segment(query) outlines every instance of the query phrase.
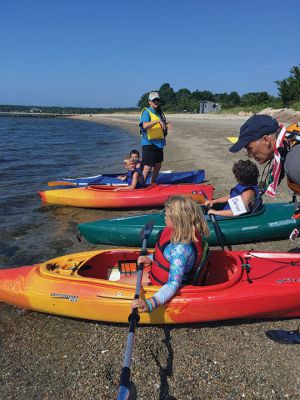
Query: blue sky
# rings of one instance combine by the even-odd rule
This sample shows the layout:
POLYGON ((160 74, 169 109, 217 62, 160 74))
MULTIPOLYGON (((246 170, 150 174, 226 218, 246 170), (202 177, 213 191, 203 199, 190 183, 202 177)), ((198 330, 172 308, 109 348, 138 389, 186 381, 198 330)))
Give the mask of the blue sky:
POLYGON ((270 94, 277 95, 275 80, 288 78, 290 67, 300 64, 300 36, 299 32, 300 8, 298 0, 250 0, 215 0, 210 2, 199 0, 161 0, 153 3, 134 0, 88 0, 82 1, 72 0, 2 0, 0 15, 0 104, 47 105, 92 107, 126 107, 135 106, 143 93, 158 88, 164 83, 169 83, 175 91, 184 88, 191 90, 210 90, 215 93, 236 91, 241 94, 253 91, 266 91, 270 94))

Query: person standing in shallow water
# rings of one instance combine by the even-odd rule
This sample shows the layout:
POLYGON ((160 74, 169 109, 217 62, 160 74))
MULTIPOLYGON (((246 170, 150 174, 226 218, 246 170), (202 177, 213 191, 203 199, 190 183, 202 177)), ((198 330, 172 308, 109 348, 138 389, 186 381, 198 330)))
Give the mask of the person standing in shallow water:
POLYGON ((146 181, 147 177, 152 169, 151 184, 155 183, 163 161, 163 151, 166 144, 166 140, 165 138, 168 133, 168 130, 172 128, 170 123, 167 123, 166 119, 160 105, 160 96, 158 92, 150 92, 148 99, 149 99, 149 107, 143 109, 141 115, 139 124, 142 137, 141 141, 142 149, 142 159, 144 180, 146 181))

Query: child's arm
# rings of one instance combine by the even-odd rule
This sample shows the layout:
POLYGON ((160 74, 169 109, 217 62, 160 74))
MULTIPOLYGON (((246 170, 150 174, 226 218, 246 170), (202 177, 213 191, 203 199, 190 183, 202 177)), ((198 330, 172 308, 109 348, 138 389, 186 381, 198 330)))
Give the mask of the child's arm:
POLYGON ((219 204, 226 203, 230 197, 231 196, 227 195, 216 199, 211 200, 207 200, 205 203, 205 205, 208 205, 212 207, 215 204, 219 204))
POLYGON ((123 181, 125 181, 127 178, 127 174, 123 174, 125 175, 121 175, 117 176, 117 179, 119 179, 123 181))
POLYGON ((233 213, 231 209, 227 210, 218 210, 210 209, 208 212, 208 214, 212 214, 222 216, 233 216, 233 213))
POLYGON ((123 188, 123 186, 116 189, 115 190, 115 191, 126 190, 132 190, 136 188, 138 180, 139 175, 138 172, 134 172, 132 177, 132 181, 131 185, 125 186, 123 188))
MULTIPOLYGON (((253 190, 249 189, 250 190, 247 190, 241 194, 242 199, 246 207, 249 207, 250 203, 254 200, 255 196, 255 192, 253 190)), ((212 214, 222 216, 232 216, 234 215, 231 209, 227 210, 214 210, 212 209, 208 211, 208 214, 212 214)), ((230 198, 229 195, 227 201, 230 198)), ((220 199, 215 199, 218 200, 220 199)))
POLYGON ((153 121, 145 122, 144 121, 142 125, 144 130, 147 130, 151 128, 157 124, 161 122, 159 120, 155 120, 153 121))
POLYGON ((246 207, 250 208, 251 203, 254 201, 255 197, 255 191, 251 189, 250 189, 248 190, 247 190, 241 194, 243 201, 246 207))

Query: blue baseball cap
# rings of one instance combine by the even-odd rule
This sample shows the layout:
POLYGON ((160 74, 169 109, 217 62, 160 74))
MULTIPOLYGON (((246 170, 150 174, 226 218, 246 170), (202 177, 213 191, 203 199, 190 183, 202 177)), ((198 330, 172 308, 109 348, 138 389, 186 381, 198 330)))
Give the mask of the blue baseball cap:
POLYGON ((230 152, 235 153, 239 151, 250 143, 250 142, 255 141, 261 138, 265 135, 272 134, 278 130, 279 126, 278 122, 275 119, 268 115, 254 115, 245 122, 240 129, 240 134, 238 140, 229 150, 230 152))

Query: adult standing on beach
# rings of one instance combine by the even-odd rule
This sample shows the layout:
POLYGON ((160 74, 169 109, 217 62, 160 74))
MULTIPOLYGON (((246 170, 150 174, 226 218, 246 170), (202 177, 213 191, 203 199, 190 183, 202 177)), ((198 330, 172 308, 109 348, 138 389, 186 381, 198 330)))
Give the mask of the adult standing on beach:
POLYGON ((166 140, 165 138, 171 126, 166 120, 160 104, 160 94, 154 91, 149 93, 149 107, 144 108, 141 114, 139 125, 142 137, 141 141, 142 149, 142 159, 144 180, 146 181, 147 177, 152 169, 151 184, 155 182, 160 170, 163 159, 163 150, 166 144, 166 140))
POLYGON ((272 161, 268 186, 265 192, 271 196, 275 196, 276 188, 285 174, 287 176, 288 186, 295 192, 300 193, 300 153, 299 138, 297 141, 296 136, 299 131, 299 122, 290 126, 286 130, 283 125, 278 124, 277 120, 268 115, 254 115, 244 123, 240 129, 240 134, 237 142, 228 150, 233 153, 240 151, 244 147, 247 151, 249 158, 253 157, 259 164, 264 164, 272 161))

